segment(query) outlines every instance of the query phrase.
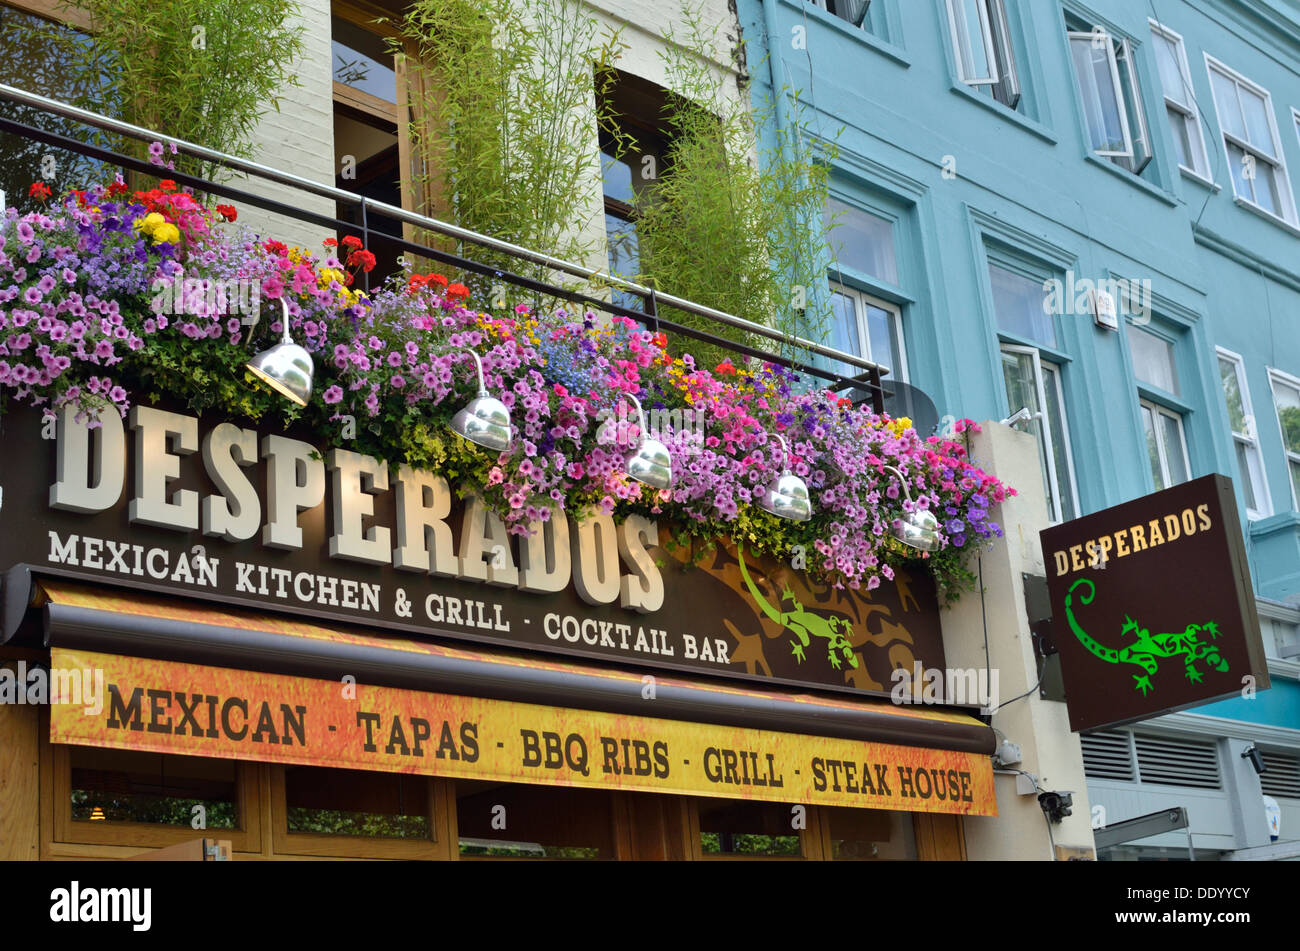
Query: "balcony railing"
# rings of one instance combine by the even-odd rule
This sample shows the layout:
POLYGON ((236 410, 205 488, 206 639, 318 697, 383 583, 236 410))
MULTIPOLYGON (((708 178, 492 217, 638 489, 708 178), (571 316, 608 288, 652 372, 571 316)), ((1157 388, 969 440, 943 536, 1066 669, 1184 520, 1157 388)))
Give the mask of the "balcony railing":
MULTIPOLYGON (((339 234, 354 234, 369 248, 372 237, 379 237, 402 253, 427 258, 466 272, 483 275, 545 297, 565 300, 596 311, 625 316, 652 330, 696 340, 725 350, 795 370, 822 381, 830 390, 847 393, 856 403, 870 399, 876 413, 884 412, 884 399, 891 394, 881 381, 887 370, 859 356, 642 285, 619 276, 568 261, 362 195, 125 122, 1 83, 0 98, 49 114, 132 139, 174 144, 180 152, 216 166, 356 209, 356 221, 335 218, 240 187, 176 171, 168 171, 166 176, 181 185, 339 234), (588 285, 621 289, 648 302, 644 310, 630 308, 581 290, 502 270, 460 254, 394 235, 382 222, 394 222, 489 250, 578 279, 588 285), (742 343, 660 317, 660 307, 668 307, 779 345, 785 354, 742 343), (820 356, 863 371, 848 377, 787 354, 793 352, 820 356)), ((128 171, 154 176, 160 169, 144 160, 0 115, 0 131, 32 140, 128 171)))

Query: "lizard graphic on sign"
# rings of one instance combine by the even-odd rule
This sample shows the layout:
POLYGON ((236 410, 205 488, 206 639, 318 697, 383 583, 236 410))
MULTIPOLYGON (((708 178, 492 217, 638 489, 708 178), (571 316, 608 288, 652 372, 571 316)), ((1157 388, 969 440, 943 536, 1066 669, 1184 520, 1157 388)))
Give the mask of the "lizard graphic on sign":
POLYGON ((1136 690, 1140 690, 1144 697, 1154 688, 1150 679, 1157 671, 1160 658, 1183 657, 1186 678, 1194 683, 1201 683, 1204 677, 1195 665, 1199 660, 1218 672, 1226 672, 1230 667, 1216 645, 1211 642, 1220 634, 1215 621, 1203 625, 1189 624, 1184 631, 1152 634, 1127 615, 1119 636, 1135 635, 1135 641, 1121 648, 1114 649, 1098 642, 1079 626, 1074 615, 1073 599, 1076 589, 1086 585, 1087 591, 1078 598, 1083 605, 1091 603, 1095 595, 1095 586, 1091 580, 1082 577, 1072 584, 1065 598, 1065 608, 1068 624, 1078 640, 1093 655, 1109 663, 1130 663, 1141 667, 1145 673, 1133 676, 1136 690), (1208 635, 1210 640, 1203 640, 1201 635, 1208 635))
POLYGON ((837 670, 841 669, 842 658, 856 669, 859 662, 850 639, 853 627, 848 621, 834 616, 824 617, 806 610, 787 584, 783 591, 781 601, 790 601, 794 610, 780 611, 767 600, 749 576, 743 553, 738 548, 738 563, 743 580, 755 602, 765 615, 795 635, 792 645, 792 652, 799 663, 803 662, 805 649, 811 645, 811 637, 825 638, 829 663, 837 670))

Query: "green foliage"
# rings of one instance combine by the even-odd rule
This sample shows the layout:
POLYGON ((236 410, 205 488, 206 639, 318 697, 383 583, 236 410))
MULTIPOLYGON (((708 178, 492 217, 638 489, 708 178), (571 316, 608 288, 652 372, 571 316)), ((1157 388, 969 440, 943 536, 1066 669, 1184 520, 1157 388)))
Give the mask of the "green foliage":
POLYGON ((206 829, 232 829, 236 827, 237 811, 235 803, 158 795, 92 791, 73 789, 71 793, 71 806, 72 818, 77 821, 91 820, 96 808, 100 809, 102 820, 183 826, 190 827, 195 814, 194 806, 204 807, 206 829))
POLYGON ((1284 443, 1288 449, 1294 452, 1300 452, 1300 407, 1285 407, 1278 410, 1279 420, 1283 431, 1284 443))
POLYGON ((289 832, 408 839, 429 839, 431 834, 428 817, 423 815, 406 815, 359 812, 331 809, 320 809, 290 806, 287 811, 288 826, 289 832))
MULTIPOLYGON (((0 4, 0 82, 62 101, 90 101, 100 84, 99 77, 80 74, 68 69, 67 47, 86 39, 72 27, 52 23, 31 14, 0 4)), ((0 154, 0 190, 4 190, 8 204, 27 210, 36 206, 36 202, 28 199, 28 187, 35 181, 42 181, 57 195, 69 188, 81 188, 89 181, 107 177, 97 163, 72 153, 53 150, 42 141, 6 134, 0 154)), ((84 135, 85 126, 73 120, 57 117, 38 109, 6 101, 0 104, 0 114, 25 124, 74 138, 84 135)))
MULTIPOLYGON (((599 187, 599 168, 589 147, 599 132, 593 101, 593 75, 604 75, 621 50, 617 32, 601 31, 597 20, 576 0, 415 0, 400 24, 406 41, 415 47, 410 94, 418 119, 411 125, 411 139, 426 171, 416 177, 417 209, 473 230, 574 261, 584 261, 594 250, 591 190, 599 187)), ((534 277, 547 277, 546 268, 473 246, 462 249, 470 258, 534 277)), ((394 51, 401 54, 404 44, 395 41, 394 51)))
MULTIPOLYGON (((638 196, 636 213, 643 268, 641 279, 676 295, 797 335, 819 340, 831 319, 828 300, 815 290, 824 283, 829 249, 821 223, 829 188, 829 153, 818 160, 796 106, 793 124, 776 132, 756 163, 752 152, 756 132, 775 115, 775 102, 755 112, 745 96, 727 95, 724 73, 700 55, 717 47, 721 26, 706 28, 699 10, 682 7, 686 36, 672 37, 661 53, 672 90, 662 118, 670 136, 665 175, 638 196)), ((752 336, 688 314, 672 312, 671 319, 745 343, 754 343, 752 336)), ((709 353, 693 348, 703 365, 726 358, 726 352, 709 353)))
MULTIPOLYGON (((293 24, 301 9, 294 0, 207 0, 199 5, 189 0, 60 0, 64 10, 79 9, 91 19, 89 34, 54 33, 63 44, 68 68, 80 87, 93 86, 93 92, 78 104, 167 135, 245 157, 252 155, 254 130, 267 107, 277 109, 285 88, 299 85, 295 65, 303 53, 302 26, 293 24)), ((213 179, 222 170, 198 159, 176 156, 177 169, 213 179)), ((122 146, 143 154, 144 144, 133 141, 122 146)))

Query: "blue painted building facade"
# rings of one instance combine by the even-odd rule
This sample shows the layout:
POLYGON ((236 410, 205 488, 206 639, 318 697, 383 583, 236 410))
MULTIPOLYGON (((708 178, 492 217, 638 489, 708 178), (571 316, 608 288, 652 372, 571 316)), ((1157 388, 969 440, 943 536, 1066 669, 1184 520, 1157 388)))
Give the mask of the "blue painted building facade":
MULTIPOLYGON (((798 110, 784 96, 773 122, 836 143, 832 177, 835 259, 828 271, 837 345, 858 349, 931 396, 941 415, 998 420, 1029 409, 1028 429, 1039 436, 1043 480, 1053 521, 1092 512, 1213 471, 1234 478, 1274 686, 1254 699, 1231 700, 1084 740, 1091 801, 1110 804, 1110 822, 1193 799, 1192 825, 1199 859, 1270 846, 1263 797, 1279 803, 1282 842, 1300 839, 1300 657, 1288 655, 1300 645, 1300 215, 1300 4, 1285 0, 895 0, 739 0, 739 14, 755 102, 785 87, 799 90, 798 110), (1253 743, 1264 753, 1268 771, 1242 775, 1239 756, 1253 743)), ((1113 856, 1159 855, 1162 838, 1113 856)))

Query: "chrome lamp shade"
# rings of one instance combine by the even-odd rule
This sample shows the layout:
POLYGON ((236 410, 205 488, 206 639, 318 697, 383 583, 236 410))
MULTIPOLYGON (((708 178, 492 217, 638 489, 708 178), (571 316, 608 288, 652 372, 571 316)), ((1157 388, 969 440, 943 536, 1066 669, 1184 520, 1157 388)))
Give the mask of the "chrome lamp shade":
POLYGON ((778 434, 774 437, 780 442, 782 450, 782 473, 764 492, 759 499, 758 504, 760 508, 776 516, 798 522, 806 521, 811 518, 812 508, 809 492, 805 481, 793 473, 788 466, 788 446, 783 438, 778 434))
MULTIPOLYGON (((637 397, 629 393, 623 393, 634 405, 638 413, 639 437, 636 443, 625 455, 625 471, 633 479, 652 488, 661 490, 669 488, 672 482, 671 455, 662 441, 649 437, 643 408, 637 397)), ((617 441, 617 425, 612 418, 603 423, 597 439, 604 442, 617 441)))
MULTIPOLYGON (((928 510, 910 512, 894 523, 891 533, 894 538, 911 548, 925 552, 931 552, 940 548, 941 540, 938 522, 935 516, 928 510)), ((899 470, 891 466, 883 466, 896 475, 908 501, 912 501, 906 481, 899 470)))
POLYGON ((455 433, 473 443, 498 452, 508 451, 512 444, 512 428, 509 410, 500 400, 490 395, 486 389, 481 360, 475 351, 468 351, 475 360, 479 385, 478 395, 453 417, 449 426, 455 433))
POLYGON ((283 333, 281 342, 258 354, 246 364, 246 369, 276 392, 300 406, 305 406, 310 399, 313 389, 314 364, 311 356, 306 349, 294 343, 290 335, 290 317, 286 300, 280 298, 283 311, 283 333))
POLYGON ((927 552, 935 551, 939 547, 940 539, 937 520, 933 514, 928 511, 912 512, 896 523, 892 533, 895 538, 912 548, 927 552))

